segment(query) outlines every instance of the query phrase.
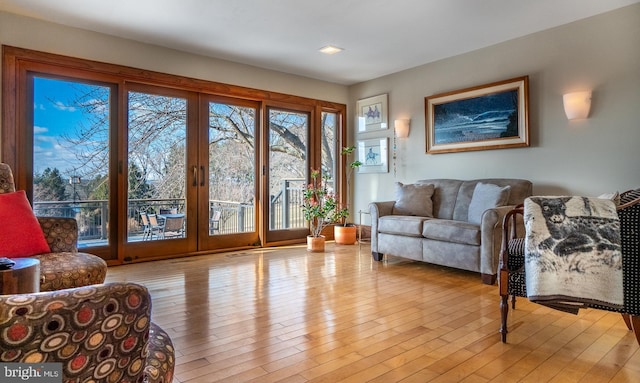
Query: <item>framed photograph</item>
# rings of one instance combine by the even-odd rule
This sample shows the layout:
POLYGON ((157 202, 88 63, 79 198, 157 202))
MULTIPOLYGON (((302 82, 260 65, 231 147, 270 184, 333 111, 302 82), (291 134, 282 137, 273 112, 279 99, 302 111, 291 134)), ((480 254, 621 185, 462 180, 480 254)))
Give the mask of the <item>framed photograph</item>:
POLYGON ((388 99, 387 94, 384 94, 356 101, 357 103, 357 119, 358 133, 388 129, 388 99))
POLYGON ((508 80, 451 92, 425 97, 426 153, 443 153, 521 147, 529 147, 528 76, 508 80))
POLYGON ((359 168, 359 173, 384 173, 388 172, 388 137, 366 140, 358 140, 357 144, 358 160, 363 163, 359 168))

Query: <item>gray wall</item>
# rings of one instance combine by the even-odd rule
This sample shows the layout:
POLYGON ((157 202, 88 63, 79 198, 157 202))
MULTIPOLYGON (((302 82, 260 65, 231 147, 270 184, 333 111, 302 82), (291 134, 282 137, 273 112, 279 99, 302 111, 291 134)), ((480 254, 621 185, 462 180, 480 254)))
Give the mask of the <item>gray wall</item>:
MULTIPOLYGON (((427 178, 450 178, 469 179, 491 177, 512 177, 528 179, 534 183, 534 193, 542 195, 574 194, 592 196, 617 190, 623 191, 640 186, 640 4, 615 11, 444 60, 390 75, 350 87, 350 107, 359 99, 386 93, 389 98, 389 123, 398 118, 411 118, 411 129, 409 138, 397 140, 396 172, 394 177, 392 130, 352 136, 353 140, 384 136, 390 137, 389 174, 358 174, 355 183, 355 211, 366 210, 369 201, 394 200, 394 181, 408 183, 427 178), (432 95, 508 79, 528 74, 530 82, 530 147, 441 154, 426 154, 424 97, 432 95), (562 95, 568 91, 593 89, 593 96, 590 119, 567 121, 563 110, 562 95)), ((351 107, 350 121, 355 121, 355 108, 351 107)))

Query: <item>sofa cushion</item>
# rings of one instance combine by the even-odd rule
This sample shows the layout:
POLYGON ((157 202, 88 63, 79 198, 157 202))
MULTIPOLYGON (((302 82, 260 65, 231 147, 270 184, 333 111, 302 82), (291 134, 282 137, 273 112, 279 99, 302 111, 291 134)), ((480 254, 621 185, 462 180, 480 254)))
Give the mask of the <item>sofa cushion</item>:
POLYGON ((430 184, 408 184, 406 185, 400 182, 396 182, 396 201, 393 208, 393 214, 410 216, 433 217, 433 209, 432 198, 434 191, 434 185, 430 184))
POLYGON ((480 226, 470 223, 461 221, 438 219, 431 220, 428 220, 423 223, 423 229, 422 233, 423 237, 430 239, 453 243, 457 243, 480 246, 481 242, 481 233, 480 226))
POLYGON ((480 182, 476 184, 468 210, 468 220, 470 223, 481 224, 482 215, 485 210, 506 205, 509 199, 511 188, 509 185, 502 187, 495 185, 480 182))
POLYGON ((8 193, 0 194, 0 220, 3 224, 3 228, 0 231, 0 256, 13 258, 26 257, 43 253, 48 253, 50 250, 41 228, 35 216, 27 198, 24 190, 8 193))
POLYGON ((423 229, 423 222, 424 222, 430 219, 425 217, 395 215, 381 216, 378 221, 378 232, 383 233, 417 237, 422 237, 423 229))

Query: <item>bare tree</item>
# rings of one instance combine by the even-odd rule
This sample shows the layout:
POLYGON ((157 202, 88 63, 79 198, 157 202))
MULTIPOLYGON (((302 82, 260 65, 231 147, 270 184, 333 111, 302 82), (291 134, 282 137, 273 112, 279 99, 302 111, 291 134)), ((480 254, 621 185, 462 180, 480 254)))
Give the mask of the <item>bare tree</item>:
MULTIPOLYGON (((180 198, 184 196, 185 178, 189 170, 186 163, 187 107, 185 99, 135 92, 128 92, 128 159, 148 182, 154 183, 155 198, 180 198)), ((254 200, 256 167, 255 149, 256 109, 219 103, 211 103, 209 110, 209 187, 217 199, 250 203, 254 200)), ((109 156, 109 101, 109 87, 90 87, 90 91, 77 95, 73 103, 75 107, 83 109, 87 117, 72 134, 66 136, 63 144, 74 146, 84 175, 106 175, 109 156)), ((305 114, 276 110, 272 110, 269 119, 270 134, 268 138, 271 152, 270 164, 273 180, 282 177, 306 177, 306 169, 308 122, 305 114)), ((329 133, 323 137, 322 143, 328 156, 323 159, 323 164, 333 164, 333 151, 328 149, 332 146, 335 133, 329 133)), ((323 121, 329 117, 323 114, 323 121)))

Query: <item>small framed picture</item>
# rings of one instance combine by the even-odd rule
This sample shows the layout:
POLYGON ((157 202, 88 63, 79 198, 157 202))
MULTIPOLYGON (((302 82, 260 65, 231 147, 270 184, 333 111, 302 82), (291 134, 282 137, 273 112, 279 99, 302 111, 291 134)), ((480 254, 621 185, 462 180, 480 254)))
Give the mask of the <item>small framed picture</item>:
POLYGON ((388 137, 365 140, 360 140, 357 142, 358 160, 363 163, 359 168, 359 173, 384 173, 388 172, 388 137))
POLYGON ((388 99, 387 94, 384 94, 356 101, 358 133, 362 133, 380 130, 388 129, 388 99))

